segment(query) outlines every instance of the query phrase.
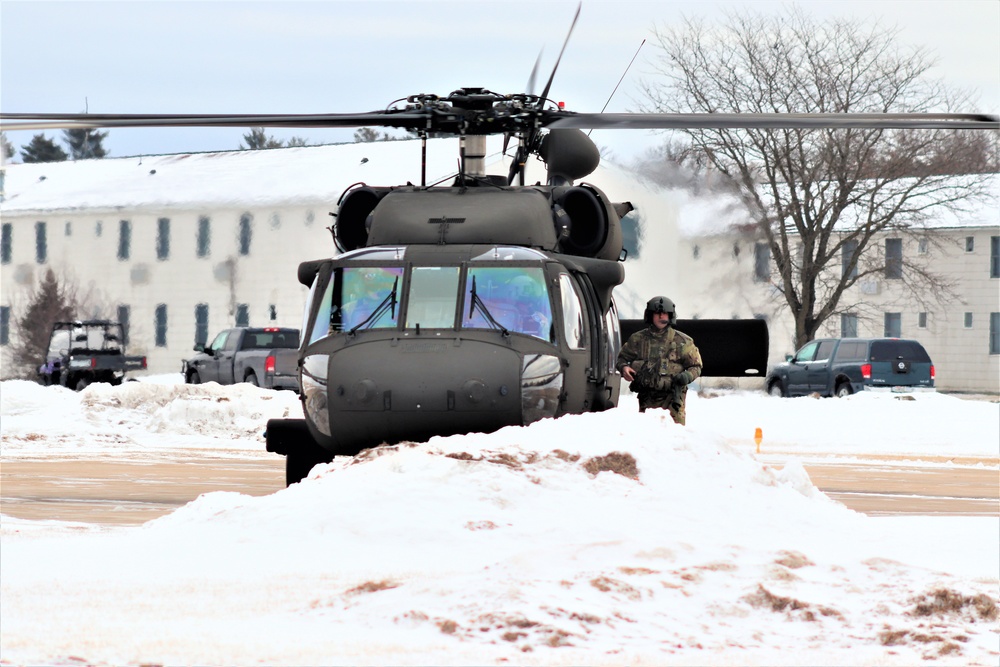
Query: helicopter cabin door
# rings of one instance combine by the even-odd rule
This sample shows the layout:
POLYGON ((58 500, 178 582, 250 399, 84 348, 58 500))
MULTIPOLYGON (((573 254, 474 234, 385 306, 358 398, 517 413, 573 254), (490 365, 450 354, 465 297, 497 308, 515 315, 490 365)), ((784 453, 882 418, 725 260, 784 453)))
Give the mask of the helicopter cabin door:
POLYGON ((590 395, 589 378, 591 363, 589 320, 583 293, 578 281, 568 273, 561 272, 557 278, 561 312, 560 340, 565 362, 564 402, 562 412, 577 413, 589 410, 592 400, 590 395))

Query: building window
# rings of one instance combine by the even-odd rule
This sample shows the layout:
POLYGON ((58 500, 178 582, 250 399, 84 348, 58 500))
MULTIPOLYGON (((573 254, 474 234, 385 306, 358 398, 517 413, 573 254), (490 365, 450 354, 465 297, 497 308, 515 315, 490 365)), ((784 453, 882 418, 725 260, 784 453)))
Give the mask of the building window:
POLYGON ((166 347, 167 343, 167 308, 166 304, 157 304, 155 311, 155 345, 158 347, 166 347))
POLYGON ((210 219, 206 216, 201 216, 198 221, 197 242, 197 256, 201 258, 209 257, 210 253, 211 234, 210 219))
POLYGON ((903 271, 902 239, 898 238, 885 239, 885 277, 888 279, 901 279, 903 271))
POLYGON ((858 335, 858 317, 854 314, 841 314, 841 337, 846 338, 856 338, 858 335))
POLYGON ((964 315, 964 327, 970 330, 973 326, 973 312, 965 312, 964 315))
POLYGON ((696 244, 696 245, 693 246, 692 251, 692 255, 694 259, 699 259, 700 257, 700 246, 696 244))
POLYGON ((918 241, 918 254, 923 255, 928 254, 929 244, 928 239, 924 238, 920 238, 918 241))
POLYGON ((0 345, 7 345, 9 342, 10 307, 6 306, 0 306, 0 345))
POLYGON ((195 344, 206 345, 208 336, 208 304, 197 304, 195 310, 195 344))
POLYGON ((119 237, 118 252, 117 256, 119 260, 128 260, 130 257, 131 235, 131 222, 128 220, 121 220, 119 227, 119 237))
POLYGON ((732 249, 732 254, 734 258, 738 258, 740 254, 740 248, 738 243, 734 243, 732 249))
POLYGON ((67 221, 65 222, 64 231, 64 235, 68 237, 73 235, 72 234, 72 225, 71 221, 67 221))
POLYGON ((245 213, 240 217, 239 228, 239 251, 240 255, 246 256, 250 254, 250 249, 252 238, 252 215, 245 213))
POLYGON ((965 237, 965 251, 968 253, 974 252, 975 244, 975 237, 971 236, 965 237))
POLYGON ((1000 236, 991 236, 990 269, 990 278, 1000 278, 1000 236))
POLYGON ((122 328, 122 344, 127 346, 129 342, 130 320, 130 306, 126 305, 119 305, 117 308, 117 319, 122 328))
POLYGON ((103 224, 100 220, 95 222, 95 235, 96 237, 100 237, 102 236, 103 228, 103 224))
POLYGON ((919 312, 918 315, 918 328, 923 329, 927 327, 927 312, 919 312))
POLYGON ((159 218, 157 225, 157 232, 156 251, 158 260, 165 260, 169 258, 170 250, 170 218, 159 218))
POLYGON ((858 277, 858 270, 854 255, 857 251, 858 241, 854 239, 849 239, 844 242, 842 248, 842 277, 847 277, 852 279, 858 277))
POLYGON ((3 223, 0 229, 0 261, 3 264, 7 264, 11 262, 12 258, 12 223, 3 223))
POLYGON ((36 262, 43 265, 47 260, 47 236, 46 223, 41 221, 35 223, 36 249, 36 262))
POLYGON ((249 308, 248 304, 237 304, 236 310, 235 325, 238 327, 249 327, 249 308))
POLYGON ((884 336, 888 338, 899 338, 901 335, 901 313, 895 312, 897 313, 885 313, 884 318, 884 336))
POLYGON ((770 276, 770 248, 768 244, 764 243, 755 243, 754 248, 754 278, 755 282, 765 282, 769 280, 770 276))
POLYGON ((1000 312, 992 312, 990 316, 989 343, 989 354, 993 355, 1000 354, 1000 312))

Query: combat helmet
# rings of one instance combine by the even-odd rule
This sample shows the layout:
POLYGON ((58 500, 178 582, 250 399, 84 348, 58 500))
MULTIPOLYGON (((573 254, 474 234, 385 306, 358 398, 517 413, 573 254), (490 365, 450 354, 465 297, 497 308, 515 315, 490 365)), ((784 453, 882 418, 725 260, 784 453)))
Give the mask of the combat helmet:
POLYGON ((670 317, 669 326, 673 326, 676 318, 676 311, 674 302, 670 299, 664 296, 655 296, 647 302, 644 314, 644 321, 648 324, 652 324, 652 315, 655 313, 667 313, 670 317))

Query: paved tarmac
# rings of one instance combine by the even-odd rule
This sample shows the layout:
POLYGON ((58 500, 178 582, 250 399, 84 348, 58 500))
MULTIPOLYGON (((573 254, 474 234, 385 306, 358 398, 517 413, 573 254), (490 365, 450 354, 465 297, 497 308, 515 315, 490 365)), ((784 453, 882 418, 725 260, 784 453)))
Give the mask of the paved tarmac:
MULTIPOLYGON (((235 491, 254 496, 268 495, 284 488, 284 458, 279 456, 223 457, 207 452, 147 461, 111 461, 100 459, 22 459, 0 462, 0 513, 25 519, 75 521, 107 525, 137 525, 168 513, 203 494, 215 491, 235 491)), ((933 515, 1000 516, 1000 473, 997 460, 963 460, 957 468, 954 461, 919 462, 887 456, 862 462, 828 459, 804 465, 814 484, 846 507, 872 515, 933 515)), ((788 459, 772 453, 762 460, 778 468, 788 459)))

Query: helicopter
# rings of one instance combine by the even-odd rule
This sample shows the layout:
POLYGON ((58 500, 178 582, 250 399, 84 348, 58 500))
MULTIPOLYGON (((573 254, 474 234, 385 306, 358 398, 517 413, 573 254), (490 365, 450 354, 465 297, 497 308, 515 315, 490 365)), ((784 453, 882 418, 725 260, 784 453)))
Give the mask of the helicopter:
MULTIPOLYGON (((619 403, 621 378, 615 366, 622 339, 645 325, 642 320, 620 319, 612 293, 625 280, 622 219, 633 208, 583 180, 600 165, 599 150, 583 129, 762 128, 1000 128, 996 117, 971 114, 747 114, 577 113, 548 99, 555 68, 542 93, 499 94, 482 87, 464 87, 445 95, 415 93, 380 110, 353 114, 268 114, 0 114, 6 129, 226 126, 253 127, 374 127, 406 129, 421 138, 421 165, 425 166, 428 137, 459 137, 459 173, 448 185, 428 184, 423 166, 419 184, 353 184, 340 196, 330 229, 337 254, 301 262, 296 279, 308 289, 298 366, 303 419, 270 419, 265 433, 266 451, 285 456, 287 485, 302 481, 314 466, 379 445, 530 424, 541 419, 612 409, 619 403), (505 154, 512 139, 517 141, 506 174, 485 174, 485 138, 502 134, 505 154), (546 164, 546 181, 525 184, 526 164, 533 155, 546 164)), ((704 377, 764 377, 768 353, 768 330, 764 320, 680 320, 674 326, 695 338, 705 362, 704 377)))

